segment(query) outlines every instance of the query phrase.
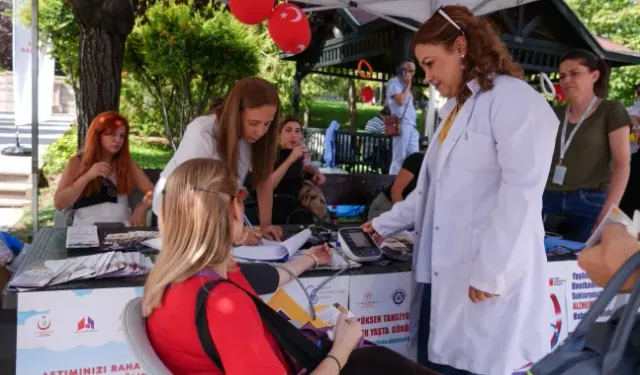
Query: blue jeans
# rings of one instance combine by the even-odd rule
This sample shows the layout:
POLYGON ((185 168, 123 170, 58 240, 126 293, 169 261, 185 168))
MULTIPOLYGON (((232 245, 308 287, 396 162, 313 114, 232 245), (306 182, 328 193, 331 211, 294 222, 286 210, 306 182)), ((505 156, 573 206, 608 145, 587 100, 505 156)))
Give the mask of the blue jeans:
POLYGON ((421 303, 419 327, 418 328, 417 357, 417 362, 431 370, 443 375, 477 375, 473 373, 465 370, 460 370, 450 366, 433 363, 428 360, 428 345, 430 330, 431 288, 431 284, 424 284, 424 289, 421 303))
POLYGON ((606 199, 607 193, 599 190, 579 190, 574 192, 561 192, 545 191, 543 197, 543 214, 547 214, 559 216, 564 218, 566 227, 560 234, 568 239, 577 241, 584 242, 589 238, 606 199))

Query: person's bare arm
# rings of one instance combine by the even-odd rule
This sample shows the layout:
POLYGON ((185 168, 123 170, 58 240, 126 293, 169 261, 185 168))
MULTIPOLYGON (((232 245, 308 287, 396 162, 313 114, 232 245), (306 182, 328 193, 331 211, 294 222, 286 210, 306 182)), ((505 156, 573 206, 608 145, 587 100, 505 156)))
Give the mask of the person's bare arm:
POLYGON ((619 205, 627 185, 630 171, 630 157, 629 128, 624 126, 609 133, 609 144, 612 155, 612 171, 610 185, 605 202, 597 220, 596 226, 600 223, 612 205, 619 205))
MULTIPOLYGON (((57 210, 62 210, 72 205, 81 195, 89 181, 93 179, 94 168, 91 169, 78 178, 74 180, 76 174, 81 163, 77 157, 72 157, 68 162, 63 172, 54 196, 54 204, 57 210)), ((104 169, 104 166, 100 166, 104 169)))
POLYGON ((407 170, 403 168, 399 172, 395 179, 391 188, 391 199, 394 204, 398 202, 403 200, 402 192, 409 184, 414 177, 414 174, 407 170))
POLYGON ((290 156, 277 168, 273 171, 270 177, 271 183, 274 188, 278 186, 284 176, 295 160, 291 160, 290 156))
POLYGON ((144 199, 136 206, 135 211, 141 210, 139 211, 145 212, 151 207, 152 197, 154 188, 153 184, 142 169, 138 166, 136 162, 132 160, 130 168, 131 168, 131 175, 133 179, 134 184, 139 191, 143 193, 144 199))
POLYGON ((402 92, 398 94, 396 94, 392 96, 395 102, 399 105, 405 105, 411 90, 411 84, 407 84, 402 92))

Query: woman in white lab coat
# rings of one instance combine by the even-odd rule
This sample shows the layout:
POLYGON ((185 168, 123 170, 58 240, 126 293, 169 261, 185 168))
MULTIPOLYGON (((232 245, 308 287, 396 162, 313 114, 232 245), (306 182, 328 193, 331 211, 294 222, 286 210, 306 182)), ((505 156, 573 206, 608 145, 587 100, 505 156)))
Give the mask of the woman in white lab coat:
POLYGON ((466 7, 446 6, 435 13, 417 32, 414 41, 414 51, 428 82, 449 100, 441 111, 444 120, 432 139, 420 171, 416 188, 405 200, 394 205, 393 209, 363 226, 366 231, 384 237, 414 227, 416 234, 413 264, 414 284, 411 319, 412 344, 417 344, 418 362, 443 374, 506 375, 540 358, 550 350, 551 314, 542 217, 542 196, 549 170, 559 121, 546 101, 522 79, 523 74, 487 21, 476 17, 466 7))

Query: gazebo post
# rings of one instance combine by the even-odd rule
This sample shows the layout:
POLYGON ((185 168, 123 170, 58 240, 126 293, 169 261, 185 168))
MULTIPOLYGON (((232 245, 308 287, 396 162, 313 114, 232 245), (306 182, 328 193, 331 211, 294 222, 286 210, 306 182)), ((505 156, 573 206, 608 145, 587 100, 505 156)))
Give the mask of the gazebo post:
POLYGON ((293 92, 292 99, 292 111, 293 115, 298 116, 300 111, 300 107, 301 89, 302 81, 307 74, 307 72, 303 68, 301 62, 297 61, 296 64, 296 68, 294 76, 293 92))

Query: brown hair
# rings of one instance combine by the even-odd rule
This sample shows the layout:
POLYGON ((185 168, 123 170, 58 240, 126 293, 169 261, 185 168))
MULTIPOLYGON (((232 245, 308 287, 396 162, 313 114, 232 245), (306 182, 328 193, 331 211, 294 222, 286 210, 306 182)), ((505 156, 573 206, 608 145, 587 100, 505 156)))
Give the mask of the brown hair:
POLYGON ((290 122, 294 122, 300 125, 300 128, 303 129, 303 127, 302 123, 299 118, 295 115, 290 114, 290 115, 285 116, 280 122, 278 128, 278 133, 279 135, 282 131, 285 125, 290 122))
POLYGON ((591 72, 598 70, 600 73, 598 80, 594 84, 593 90, 596 96, 605 99, 608 97, 609 73, 609 68, 605 60, 600 58, 588 51, 579 49, 576 49, 569 52, 562 57, 559 62, 559 65, 568 60, 573 60, 586 67, 591 72))
MULTIPOLYGON (((242 130, 242 110, 250 108, 255 108, 267 105, 273 105, 278 107, 272 123, 278 124, 278 113, 280 109, 280 104, 277 90, 274 85, 263 79, 256 77, 247 77, 236 82, 226 98, 223 105, 216 108, 216 113, 218 122, 217 147, 221 159, 231 167, 234 175, 237 175, 238 145, 242 130)), ((252 145, 252 156, 251 165, 253 180, 255 185, 267 179, 273 171, 276 158, 277 126, 270 126, 266 134, 252 145)))
POLYGON ((467 82, 476 79, 482 91, 493 89, 494 74, 507 75, 523 79, 524 75, 522 68, 514 61, 510 53, 499 38, 491 22, 485 18, 475 17, 467 7, 451 5, 440 8, 460 27, 460 31, 444 17, 437 12, 419 28, 414 37, 412 47, 414 51, 417 44, 433 44, 442 45, 449 50, 451 50, 457 37, 462 36, 467 40, 467 52, 464 58, 464 77, 457 99, 459 103, 463 103, 472 94, 466 86, 467 82))
MULTIPOLYGON (((121 149, 113 156, 113 160, 116 166, 116 189, 118 194, 131 194, 133 190, 133 182, 130 176, 130 167, 132 160, 129 150, 128 136, 130 127, 128 121, 116 111, 108 111, 100 114, 94 118, 89 127, 85 137, 84 146, 81 152, 76 155, 81 161, 80 165, 75 176, 75 181, 84 174, 96 163, 102 160, 103 149, 100 140, 101 136, 115 131, 119 126, 124 126, 126 130, 126 136, 121 149)), ((82 192, 82 196, 88 196, 100 190, 100 183, 97 178, 90 181, 82 192)))

